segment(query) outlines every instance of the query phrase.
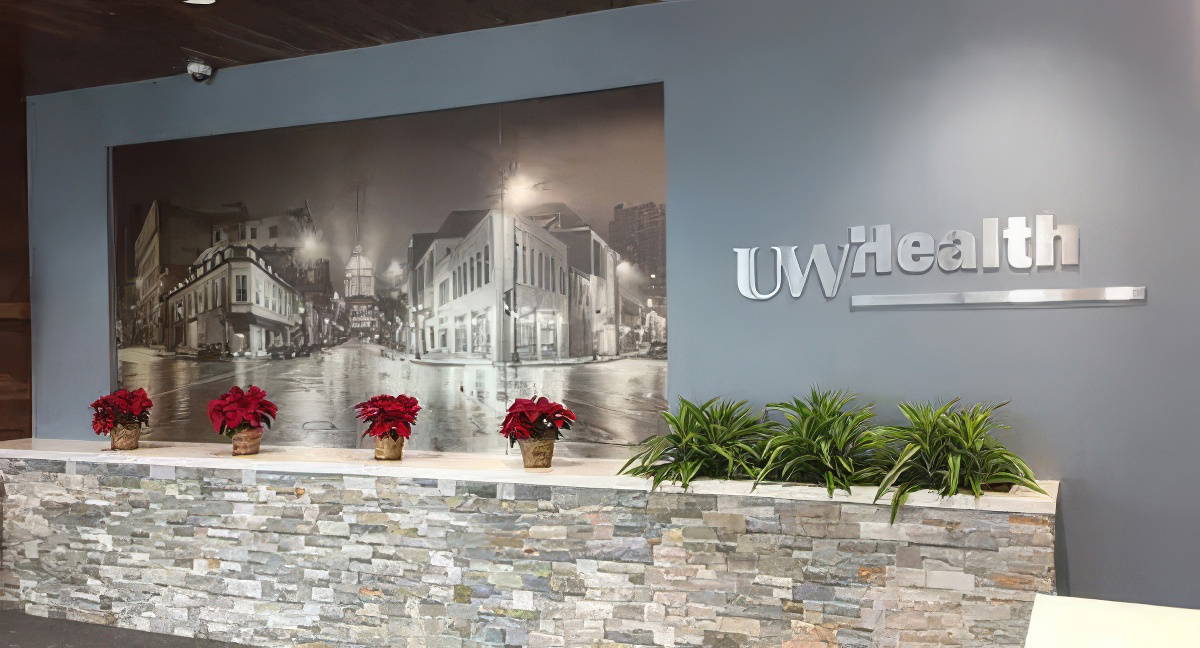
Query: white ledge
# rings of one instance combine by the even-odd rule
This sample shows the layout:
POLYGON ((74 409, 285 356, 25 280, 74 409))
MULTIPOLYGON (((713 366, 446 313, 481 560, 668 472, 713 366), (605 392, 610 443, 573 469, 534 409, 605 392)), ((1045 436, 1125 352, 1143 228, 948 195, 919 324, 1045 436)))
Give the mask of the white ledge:
MULTIPOLYGON (((374 461, 372 449, 354 449, 264 445, 258 455, 233 457, 228 444, 143 441, 136 451, 109 451, 107 441, 76 441, 35 439, 0 442, 0 459, 40 459, 78 462, 328 474, 361 475, 467 481, 648 491, 651 483, 644 478, 616 475, 624 461, 613 459, 556 458, 552 469, 545 472, 524 471, 519 454, 502 455, 405 451, 403 461, 374 461)), ((911 492, 905 506, 1051 515, 1055 514, 1059 481, 1038 481, 1049 495, 1043 495, 1019 486, 1008 493, 988 493, 979 498, 962 494, 942 499, 934 491, 911 492)), ((840 490, 831 498, 822 486, 764 484, 755 489, 750 481, 696 480, 688 492, 696 494, 748 496, 791 500, 830 501, 842 503, 873 504, 874 487, 858 487, 850 495, 840 490)), ((683 489, 666 483, 658 490, 679 493, 683 489)), ((879 500, 880 505, 890 503, 890 494, 879 500)))

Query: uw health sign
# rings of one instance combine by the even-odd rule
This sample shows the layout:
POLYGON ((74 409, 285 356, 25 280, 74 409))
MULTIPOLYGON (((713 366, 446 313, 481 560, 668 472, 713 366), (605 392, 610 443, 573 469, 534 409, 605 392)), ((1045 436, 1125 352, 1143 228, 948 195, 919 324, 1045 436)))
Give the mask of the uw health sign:
MULTIPOLYGON (((875 275, 891 275, 894 264, 907 274, 925 274, 935 266, 947 273, 999 270, 1003 264, 1014 270, 1049 269, 1079 265, 1079 227, 1057 223, 1053 214, 1038 214, 1031 224, 1026 217, 1010 217, 1002 226, 999 218, 984 218, 979 233, 955 228, 938 237, 926 232, 908 232, 895 239, 891 225, 849 226, 847 243, 838 245, 836 254, 824 243, 813 244, 804 263, 798 246, 772 246, 774 281, 765 291, 758 272, 758 247, 734 248, 737 260, 737 286, 741 296, 758 301, 772 299, 786 287, 793 298, 801 298, 812 277, 827 300, 837 296, 849 268, 850 276, 864 276, 869 265, 875 275)), ((981 306, 1004 307, 1039 305, 1114 305, 1145 302, 1145 286, 1111 286, 1091 288, 1034 289, 851 296, 851 309, 951 306, 981 306)))

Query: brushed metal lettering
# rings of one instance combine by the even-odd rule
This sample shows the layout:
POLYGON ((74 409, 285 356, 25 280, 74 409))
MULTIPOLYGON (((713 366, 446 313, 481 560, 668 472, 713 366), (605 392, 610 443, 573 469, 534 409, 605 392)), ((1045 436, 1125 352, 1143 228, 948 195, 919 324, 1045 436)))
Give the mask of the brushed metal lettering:
POLYGON ((1074 225, 1062 224, 1055 226, 1055 216, 1051 214, 1038 214, 1035 218, 1035 248, 1036 266, 1041 267, 1055 267, 1055 240, 1059 241, 1061 264, 1066 266, 1079 264, 1079 233, 1078 226, 1074 225))
POLYGON ((919 232, 912 232, 902 236, 897 247, 897 260, 901 270, 907 273, 916 274, 927 272, 934 265, 935 243, 933 238, 929 233, 919 232))
POLYGON ((972 233, 964 230, 949 230, 938 244, 937 261, 939 268, 950 273, 959 269, 968 270, 976 270, 976 238, 972 233))
MULTIPOLYGON (((814 273, 821 292, 828 300, 836 297, 848 269, 851 276, 865 275, 869 258, 876 274, 890 274, 894 255, 900 270, 908 274, 925 274, 936 264, 943 272, 998 270, 1003 263, 1015 270, 1079 265, 1079 226, 1057 223, 1054 214, 1038 214, 1032 218, 1009 216, 1003 224, 999 218, 982 218, 982 235, 961 229, 951 229, 939 238, 929 233, 916 231, 903 234, 893 248, 893 227, 889 224, 848 226, 848 244, 840 245, 813 244, 803 264, 798 253, 799 246, 772 246, 773 262, 760 264, 774 269, 775 283, 768 292, 760 289, 758 247, 733 248, 737 259, 737 284, 740 295, 755 301, 769 300, 779 294, 786 284, 789 295, 800 299, 814 273), (831 254, 831 246, 839 250, 836 260, 831 254)), ((989 305, 1008 306, 1015 305, 1113 303, 1145 300, 1145 286, 1075 289, 979 291, 904 295, 868 295, 852 297, 854 307, 869 308, 901 306, 989 305)))
POLYGON ((853 226, 849 228, 849 243, 857 246, 852 266, 851 274, 860 276, 866 274, 866 263, 868 255, 874 259, 875 274, 890 274, 892 270, 892 232, 890 224, 872 226, 872 240, 867 240, 865 226, 853 226))
POLYGON ((781 287, 781 267, 779 263, 775 264, 776 272, 775 287, 770 293, 763 293, 758 290, 757 279, 756 257, 759 247, 750 248, 733 248, 737 258, 737 284, 739 292, 745 297, 752 300, 768 300, 778 293, 781 287))
POLYGON ((1030 255, 1029 242, 1032 232, 1028 225, 1026 217, 1010 217, 1003 233, 1006 242, 1007 256, 1008 262, 1011 267, 1017 269, 1028 269, 1032 267, 1033 260, 1030 255))
POLYGON ((825 298, 834 298, 838 290, 848 258, 849 245, 838 246, 841 251, 839 266, 835 269, 829 255, 827 246, 823 244, 812 245, 812 249, 806 265, 801 269, 796 253, 797 246, 774 247, 782 271, 788 282, 790 295, 796 298, 801 297, 808 279, 815 268, 825 298))
POLYGON ((983 218, 983 227, 982 268, 986 270, 994 270, 999 268, 1000 263, 999 218, 983 218))
POLYGON ((833 298, 839 289, 849 257, 849 245, 837 246, 841 253, 836 269, 825 244, 817 244, 812 246, 807 262, 802 267, 796 253, 798 246, 774 246, 770 248, 775 253, 775 287, 765 294, 758 289, 756 248, 733 248, 737 258, 737 283, 740 294, 751 300, 766 300, 775 296, 780 290, 786 277, 789 292, 794 299, 801 297, 808 280, 814 272, 825 298, 833 298))

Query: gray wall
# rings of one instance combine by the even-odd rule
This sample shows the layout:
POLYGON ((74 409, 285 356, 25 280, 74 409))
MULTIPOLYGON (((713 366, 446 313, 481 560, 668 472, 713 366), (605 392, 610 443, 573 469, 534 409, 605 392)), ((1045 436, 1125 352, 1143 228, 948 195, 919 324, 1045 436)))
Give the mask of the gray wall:
POLYGON ((1195 389, 1197 190, 1198 7, 1191 1, 1073 0, 805 0, 693 0, 226 70, 207 86, 180 77, 30 98, 29 109, 36 427, 39 438, 91 438, 84 404, 109 387, 106 197, 107 145, 403 113, 664 80, 669 179, 672 392, 699 398, 717 393, 761 403, 820 385, 855 388, 892 418, 897 399, 1011 399, 1009 440, 1045 478, 1062 478, 1062 577, 1074 595, 1200 607, 1200 570, 1195 561, 1200 512, 1194 485, 1200 442, 1191 414, 1195 389), (980 217, 1030 216, 1048 210, 1081 227, 1082 264, 1069 272, 866 277, 850 279, 837 298, 749 302, 734 289, 732 246, 844 242, 847 225, 891 223, 900 231, 978 230, 980 217), (849 312, 848 297, 854 293, 1136 284, 1149 286, 1149 303, 1136 307, 1013 311, 849 312))

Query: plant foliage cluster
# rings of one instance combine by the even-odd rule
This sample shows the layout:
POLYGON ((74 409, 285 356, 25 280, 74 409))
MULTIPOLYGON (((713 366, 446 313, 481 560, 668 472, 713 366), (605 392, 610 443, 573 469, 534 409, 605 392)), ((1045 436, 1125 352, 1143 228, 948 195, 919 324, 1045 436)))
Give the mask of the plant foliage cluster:
POLYGON ((754 414, 745 402, 720 401, 713 399, 698 405, 680 397, 678 413, 663 412, 669 430, 666 434, 653 436, 643 442, 642 449, 621 468, 622 473, 650 478, 655 489, 664 481, 678 482, 686 489, 693 479, 704 477, 739 479, 755 473, 760 445, 768 438, 772 428, 771 423, 754 414))
POLYGON ((745 403, 713 399, 699 404, 680 398, 677 413, 664 412, 668 432, 648 438, 620 472, 650 478, 655 489, 663 482, 678 482, 684 489, 699 478, 746 479, 756 482, 811 483, 824 486, 831 496, 839 489, 849 492, 853 486, 875 486, 877 500, 892 491, 892 520, 911 492, 931 489, 945 497, 965 491, 979 497, 986 490, 997 490, 1016 484, 1044 493, 1028 465, 991 434, 1006 427, 995 419, 995 411, 1005 403, 960 406, 957 399, 938 405, 927 403, 900 403, 899 408, 907 422, 903 425, 875 426, 872 405, 855 406, 853 393, 813 389, 806 397, 768 405, 764 412, 755 412, 745 403))

